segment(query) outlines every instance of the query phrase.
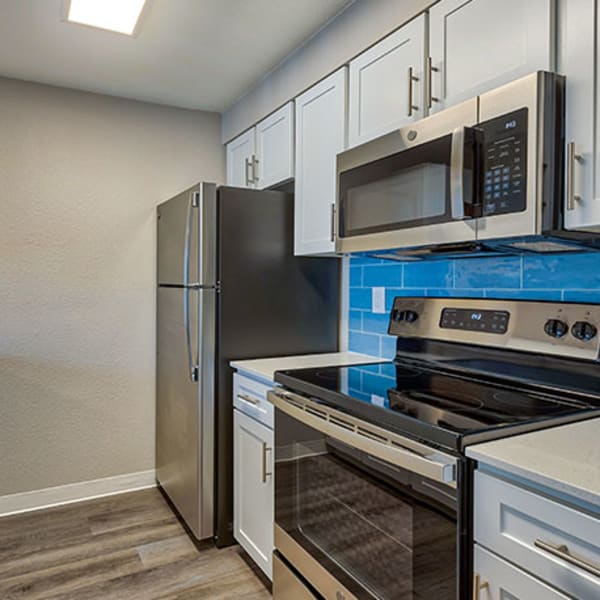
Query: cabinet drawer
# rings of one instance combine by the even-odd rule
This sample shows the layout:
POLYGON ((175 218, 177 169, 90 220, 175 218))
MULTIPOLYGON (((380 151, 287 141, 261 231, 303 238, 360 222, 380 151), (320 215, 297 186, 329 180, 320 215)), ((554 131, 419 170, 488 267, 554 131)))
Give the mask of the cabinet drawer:
POLYGON ((600 534, 600 520, 591 516, 482 472, 475 472, 475 512, 474 535, 476 542, 517 564, 537 577, 576 598, 600 598, 600 534))
POLYGON ((474 555, 474 571, 480 578, 480 584, 486 587, 480 587, 478 595, 474 593, 473 598, 484 600, 490 599, 499 600, 505 599, 516 600, 569 600, 567 596, 561 593, 484 549, 476 544, 474 555))
POLYGON ((273 428, 274 423, 273 406, 267 399, 267 392, 275 386, 261 383, 235 372, 234 377, 234 395, 233 402, 235 407, 242 412, 254 418, 268 427, 273 428))

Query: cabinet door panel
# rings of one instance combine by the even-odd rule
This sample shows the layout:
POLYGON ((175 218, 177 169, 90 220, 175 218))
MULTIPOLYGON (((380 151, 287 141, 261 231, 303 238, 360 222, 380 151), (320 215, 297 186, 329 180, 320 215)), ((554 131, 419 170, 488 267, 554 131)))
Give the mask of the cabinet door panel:
POLYGON ((473 594, 473 598, 500 600, 568 600, 568 596, 564 595, 541 581, 519 569, 476 544, 474 555, 474 570, 480 577, 480 581, 483 585, 487 584, 487 589, 480 588, 479 595, 473 594))
POLYGON ((336 155, 346 147, 346 97, 347 69, 344 67, 319 83, 296 99, 296 154, 295 209, 295 255, 332 253, 335 249, 332 226, 332 208, 335 204, 336 182, 336 155))
POLYGON ((558 34, 559 45, 558 54, 558 71, 566 76, 566 119, 565 142, 574 144, 574 152, 582 158, 568 163, 568 145, 565 149, 566 163, 565 181, 572 175, 572 189, 565 189, 565 226, 569 229, 580 229, 600 227, 600 201, 596 192, 599 182, 595 181, 599 173, 594 145, 595 137, 595 130, 598 126, 594 101, 596 82, 594 59, 597 26, 595 12, 595 0, 565 0, 559 3, 558 34), (567 196, 570 192, 573 198, 569 203, 567 196))
POLYGON ((425 19, 424 13, 350 62, 349 77, 349 147, 354 146, 389 132, 424 116, 424 91, 425 19), (409 95, 412 99, 412 110, 409 106, 409 95), (412 67, 413 79, 408 78, 412 67))
POLYGON ((430 9, 430 56, 435 70, 432 74, 432 94, 434 99, 431 110, 436 111, 455 103, 537 70, 549 70, 553 69, 553 0, 502 0, 443 0, 430 9))
POLYGON ((234 537, 270 579, 272 575, 273 529, 274 516, 273 485, 273 431, 236 409, 234 413, 234 537))
POLYGON ((293 123, 294 119, 293 108, 294 103, 290 102, 259 123, 256 127, 257 173, 256 187, 264 189, 283 182, 292 178, 294 174, 294 138, 293 123))
POLYGON ((253 182, 252 163, 255 152, 255 129, 253 128, 227 144, 226 151, 227 186, 254 188, 253 182))

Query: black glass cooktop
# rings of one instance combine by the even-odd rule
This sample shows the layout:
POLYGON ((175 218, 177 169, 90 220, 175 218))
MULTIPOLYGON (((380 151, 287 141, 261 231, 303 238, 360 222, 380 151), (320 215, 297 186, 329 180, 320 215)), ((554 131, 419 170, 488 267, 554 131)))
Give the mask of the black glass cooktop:
POLYGON ((572 398, 563 393, 559 396, 528 390, 516 384, 497 385, 481 379, 390 362, 371 365, 292 370, 276 372, 275 380, 291 390, 335 406, 356 416, 425 441, 458 450, 469 444, 501 437, 600 414, 600 400, 572 398))

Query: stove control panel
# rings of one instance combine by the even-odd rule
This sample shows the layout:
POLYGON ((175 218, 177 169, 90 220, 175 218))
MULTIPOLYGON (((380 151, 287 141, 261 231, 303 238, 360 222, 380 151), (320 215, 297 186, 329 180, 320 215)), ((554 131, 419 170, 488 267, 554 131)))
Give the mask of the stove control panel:
POLYGON ((510 315, 509 311, 487 310, 477 310, 461 308, 443 308, 439 327, 443 328, 482 332, 497 334, 504 334, 507 332, 510 315))
POLYGON ((397 297, 394 302, 389 323, 388 334, 403 338, 422 338, 471 344, 593 360, 600 361, 600 304, 561 303, 521 300, 505 300, 472 298, 423 298, 397 297))

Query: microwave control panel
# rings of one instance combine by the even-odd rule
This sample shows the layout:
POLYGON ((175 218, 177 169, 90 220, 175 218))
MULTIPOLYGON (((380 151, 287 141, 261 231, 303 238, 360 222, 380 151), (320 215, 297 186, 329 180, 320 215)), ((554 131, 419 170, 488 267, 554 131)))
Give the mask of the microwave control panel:
POLYGON ((478 128, 484 131, 483 161, 484 165, 483 198, 483 216, 496 215, 524 211, 526 207, 527 136, 528 114, 528 109, 524 108, 478 124, 478 128))

